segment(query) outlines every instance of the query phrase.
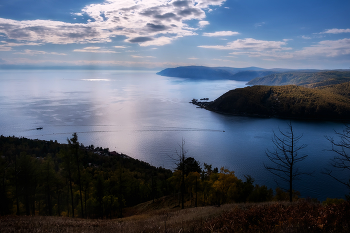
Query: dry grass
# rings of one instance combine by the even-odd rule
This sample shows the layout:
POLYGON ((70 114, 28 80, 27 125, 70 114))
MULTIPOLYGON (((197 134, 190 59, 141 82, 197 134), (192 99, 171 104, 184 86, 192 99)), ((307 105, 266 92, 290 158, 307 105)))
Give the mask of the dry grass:
POLYGON ((126 217, 122 219, 102 220, 91 219, 91 220, 62 217, 24 216, 6 216, 0 218, 0 232, 4 233, 13 232, 87 232, 95 233, 100 232, 106 233, 113 232, 123 232, 127 233, 142 232, 166 232, 170 233, 187 232, 302 232, 348 232, 349 228, 350 204, 323 206, 319 204, 305 203, 272 203, 248 204, 227 204, 220 207, 211 206, 185 209, 183 210, 170 209, 151 210, 146 208, 145 212, 138 215, 126 217))
POLYGON ((93 233, 101 232, 105 233, 114 232, 170 232, 190 232, 201 227, 200 225, 212 218, 218 216, 222 213, 231 209, 239 204, 228 204, 220 207, 216 207, 212 206, 206 207, 190 208, 182 210, 149 210, 145 213, 128 217, 121 219, 104 220, 88 219, 82 219, 63 217, 28 216, 10 216, 0 217, 0 233, 17 232, 47 232, 51 233, 58 232, 89 232, 93 233))

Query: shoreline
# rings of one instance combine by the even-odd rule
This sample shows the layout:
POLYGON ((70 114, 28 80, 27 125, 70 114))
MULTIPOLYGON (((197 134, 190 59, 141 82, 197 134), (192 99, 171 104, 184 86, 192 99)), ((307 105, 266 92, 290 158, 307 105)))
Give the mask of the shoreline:
POLYGON ((200 108, 223 115, 234 116, 252 117, 255 118, 268 118, 287 119, 291 120, 310 121, 320 121, 341 122, 345 124, 349 124, 350 122, 350 118, 348 119, 342 119, 322 118, 308 118, 304 117, 288 116, 290 117, 275 115, 254 114, 244 113, 231 113, 214 110, 215 109, 210 108, 210 104, 214 102, 215 101, 206 102, 202 102, 194 101, 195 99, 194 98, 190 103, 199 107, 196 108, 200 108))

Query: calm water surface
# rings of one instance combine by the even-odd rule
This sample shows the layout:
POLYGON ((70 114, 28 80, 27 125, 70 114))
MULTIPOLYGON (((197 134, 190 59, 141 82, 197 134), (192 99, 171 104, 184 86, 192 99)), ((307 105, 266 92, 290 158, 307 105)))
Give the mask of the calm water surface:
MULTIPOLYGON (((249 174, 255 179, 257 184, 264 184, 272 188, 276 187, 273 177, 264 168, 263 163, 267 161, 265 154, 266 148, 273 149, 271 139, 274 131, 287 130, 288 120, 251 118, 235 116, 227 116, 200 109, 188 102, 194 98, 209 98, 213 100, 229 90, 245 86, 245 82, 229 81, 191 81, 175 78, 157 76, 155 72, 143 71, 28 71, 0 71, 0 134, 7 136, 12 135, 34 139, 53 140, 64 143, 74 132, 78 133, 79 141, 85 145, 102 146, 144 161, 156 166, 161 166, 172 169, 175 167, 172 157, 176 159, 176 153, 183 138, 188 155, 203 163, 212 164, 215 168, 223 166, 235 171, 237 176, 241 178, 249 174), (37 127, 44 127, 41 131, 36 130, 37 127)), ((306 176, 295 182, 295 189, 300 191, 303 197, 315 197, 323 200, 327 197, 336 197, 341 198, 349 191, 319 171, 328 166, 329 160, 333 155, 325 150, 330 148, 330 144, 323 136, 334 136, 334 130, 341 131, 344 127, 343 123, 292 121, 296 134, 304 134, 301 143, 308 145, 302 152, 310 156, 300 164, 300 169, 307 171, 314 171, 313 177, 306 176)))

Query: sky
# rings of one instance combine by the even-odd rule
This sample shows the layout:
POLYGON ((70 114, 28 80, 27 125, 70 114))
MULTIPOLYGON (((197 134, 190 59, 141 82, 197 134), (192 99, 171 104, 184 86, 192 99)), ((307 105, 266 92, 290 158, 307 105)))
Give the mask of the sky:
POLYGON ((108 67, 131 69, 156 69, 192 65, 238 67, 287 68, 300 69, 350 69, 350 1, 346 0, 196 0, 189 1, 176 0, 0 0, 0 64, 3 68, 8 65, 41 66, 85 66, 108 67))

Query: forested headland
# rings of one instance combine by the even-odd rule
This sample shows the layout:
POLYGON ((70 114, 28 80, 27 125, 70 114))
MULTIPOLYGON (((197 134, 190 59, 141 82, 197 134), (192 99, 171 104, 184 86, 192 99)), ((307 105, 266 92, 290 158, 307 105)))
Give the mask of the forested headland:
POLYGON ((247 84, 262 84, 264 85, 256 85, 243 88, 239 88, 229 91, 210 103, 206 104, 206 109, 223 113, 232 114, 254 116, 310 119, 331 120, 350 120, 350 72, 328 71, 330 72, 321 72, 318 76, 313 73, 283 74, 274 74, 250 82, 247 84), (263 84, 274 84, 269 86, 263 84))

